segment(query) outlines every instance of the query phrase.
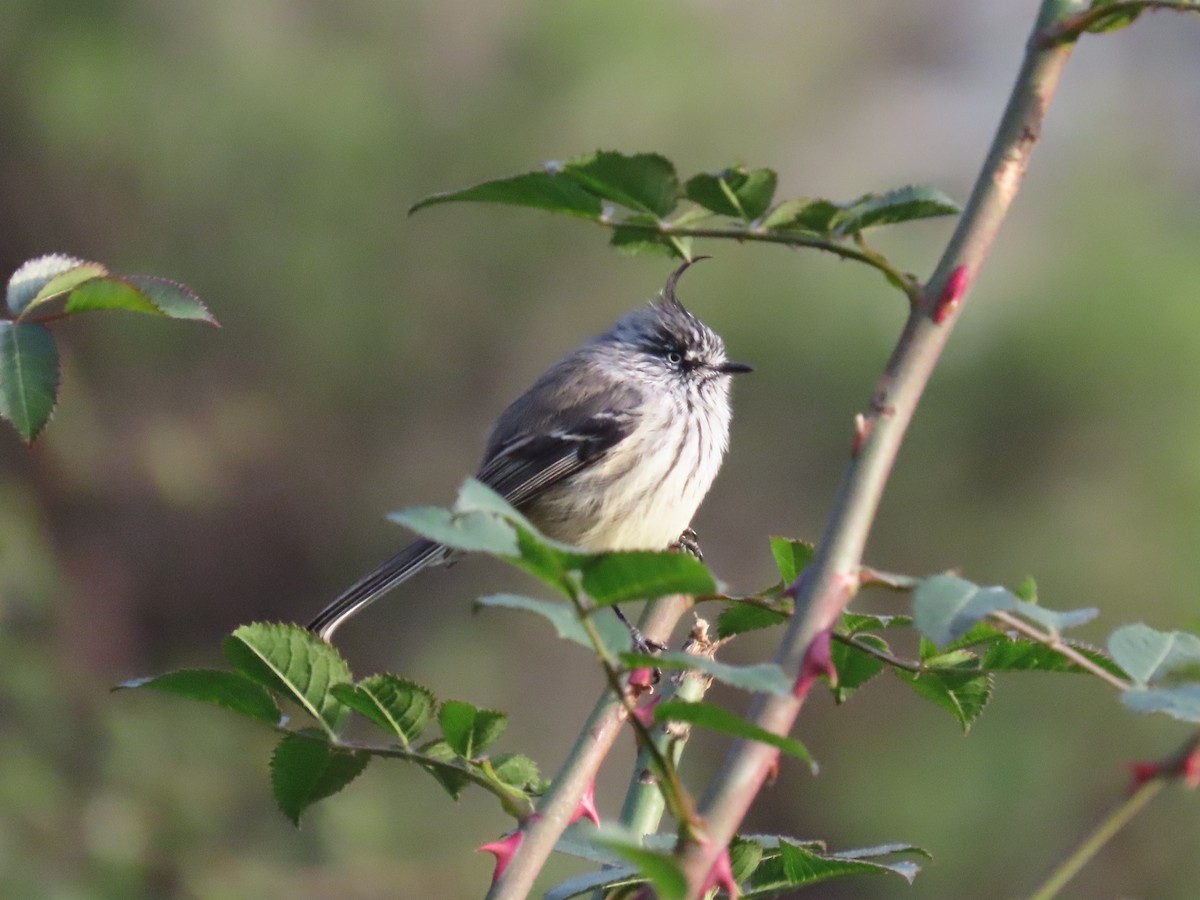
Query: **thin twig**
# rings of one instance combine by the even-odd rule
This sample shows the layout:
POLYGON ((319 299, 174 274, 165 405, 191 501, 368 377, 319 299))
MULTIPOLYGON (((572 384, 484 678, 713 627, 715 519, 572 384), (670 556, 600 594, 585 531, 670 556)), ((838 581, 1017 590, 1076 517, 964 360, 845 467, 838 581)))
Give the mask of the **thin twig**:
POLYGON ((1081 668, 1100 678, 1118 690, 1124 692, 1131 687, 1130 683, 1102 667, 1065 642, 1057 632, 1043 631, 1030 623, 1005 611, 992 612, 990 618, 1008 628, 1018 632, 1054 650, 1081 668))
POLYGON ((1177 751, 1156 765, 1156 775, 1140 782, 1092 831, 1069 856, 1062 861, 1030 896, 1028 900, 1051 900, 1090 861, 1096 856, 1106 843, 1126 825, 1171 781, 1186 776, 1188 760, 1200 750, 1200 731, 1192 734, 1177 751))
POLYGON ((911 660, 896 656, 859 640, 855 636, 832 632, 830 638, 876 658, 895 668, 916 673, 924 672, 927 668, 917 660, 911 660))

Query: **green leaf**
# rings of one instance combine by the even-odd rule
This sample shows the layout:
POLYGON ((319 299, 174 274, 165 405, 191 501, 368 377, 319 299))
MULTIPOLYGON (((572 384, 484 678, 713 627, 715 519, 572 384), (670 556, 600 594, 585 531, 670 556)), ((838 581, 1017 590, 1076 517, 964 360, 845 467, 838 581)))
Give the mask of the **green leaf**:
POLYGON ((1109 636, 1108 648, 1114 660, 1138 686, 1158 681, 1174 673, 1191 673, 1200 669, 1200 636, 1182 631, 1166 632, 1158 631, 1140 623, 1120 627, 1109 636))
MULTIPOLYGON (((1144 8, 1140 7, 1134 7, 1099 17, 1086 30, 1092 33, 1101 33, 1119 30, 1133 23, 1139 16, 1144 8)), ((1093 0, 1090 9, 1097 9, 1115 4, 1119 0, 1093 0)))
POLYGON ((75 287, 68 295, 64 312, 72 314, 101 310, 120 310, 145 313, 156 315, 166 315, 147 296, 127 281, 113 276, 104 278, 94 278, 75 287))
POLYGON ((51 254, 26 261, 10 278, 7 293, 7 305, 15 316, 24 316, 29 309, 68 292, 78 285, 89 279, 109 274, 107 268, 98 263, 85 261, 61 254, 51 254))
POLYGON ((48 421, 55 407, 59 380, 58 356, 54 338, 44 326, 35 323, 0 321, 0 416, 10 421, 26 443, 32 444, 48 421))
MULTIPOLYGON (((613 226, 609 243, 618 252, 627 256, 653 255, 688 259, 692 258, 692 240, 688 237, 678 237, 662 232, 656 222, 654 230, 625 224, 613 226)), ((629 222, 636 222, 638 217, 633 217, 629 222)))
POLYGON ((366 767, 370 760, 370 754, 334 748, 318 736, 307 736, 300 734, 288 734, 279 743, 271 759, 271 779, 276 802, 281 811, 298 827, 301 814, 312 804, 338 792, 357 777, 366 767))
POLYGON ((503 733, 507 726, 507 716, 500 712, 480 709, 463 701, 447 700, 442 703, 438 713, 438 720, 447 743, 458 756, 473 761, 503 733))
POLYGON ((807 763, 815 775, 817 766, 806 749, 799 741, 787 736, 779 736, 752 723, 719 706, 703 702, 690 702, 675 700, 665 700, 654 706, 654 719, 657 724, 666 721, 677 721, 701 726, 711 730, 741 738, 765 743, 807 763))
POLYGON ((838 877, 887 874, 898 875, 911 884, 920 869, 918 864, 909 860, 888 861, 888 857, 906 853, 917 853, 929 858, 926 852, 910 845, 889 845, 839 853, 827 853, 816 847, 803 845, 785 838, 777 838, 777 848, 765 848, 764 853, 765 858, 752 875, 744 898, 762 898, 775 895, 784 890, 812 884, 838 877))
POLYGON ((919 631, 939 646, 943 646, 967 633, 970 628, 993 612, 1014 609, 1018 601, 1014 595, 1000 587, 983 588, 957 576, 940 574, 924 580, 915 588, 913 602, 915 623, 919 631))
POLYGON ((181 283, 154 276, 130 275, 123 278, 151 302, 158 312, 172 319, 203 321, 215 325, 217 321, 205 305, 191 288, 181 283))
POLYGON ((167 673, 157 676, 127 681, 119 685, 119 689, 147 688, 220 706, 272 725, 280 725, 282 714, 272 695, 262 685, 240 673, 207 669, 186 669, 167 673))
POLYGON ((764 663, 748 665, 731 665, 697 654, 670 651, 655 655, 628 652, 620 655, 621 662, 628 669, 657 667, 663 669, 697 670, 728 686, 752 692, 788 696, 793 692, 794 683, 776 663, 764 663))
POLYGON ((904 615, 881 615, 844 612, 840 621, 841 628, 846 634, 855 635, 865 631, 873 631, 897 628, 908 628, 912 626, 913 622, 911 617, 904 615))
POLYGON ((777 183, 776 172, 766 168, 749 171, 740 168, 713 173, 705 173, 694 176, 685 183, 685 195, 692 201, 717 214, 738 217, 748 222, 758 219, 768 208, 773 198, 777 183))
POLYGON ((333 686, 332 692, 339 701, 356 710, 381 727, 399 738, 405 747, 419 738, 431 720, 436 703, 434 696, 428 689, 413 682, 391 674, 377 674, 365 678, 356 685, 338 684, 333 686))
POLYGON ((780 537, 770 537, 770 543, 772 554, 785 585, 789 585, 796 581, 799 575, 810 563, 815 553, 815 547, 812 543, 780 537))
POLYGON ((965 735, 990 700, 993 688, 993 675, 970 670, 956 670, 952 668, 932 668, 917 674, 901 670, 893 671, 920 696, 949 711, 959 723, 965 735))
POLYGON ((1180 720, 1192 722, 1200 722, 1200 683, 1191 682, 1165 688, 1135 688, 1125 691, 1122 695, 1122 701, 1129 708, 1142 713, 1160 712, 1180 720))
POLYGON ((512 753, 497 755, 491 762, 493 770, 502 783, 518 790, 537 794, 541 792, 542 783, 537 765, 531 758, 522 754, 512 753))
MULTIPOLYGON (((476 604, 483 607, 511 609, 534 613, 551 622, 559 637, 592 649, 592 644, 573 607, 565 603, 546 601, 513 594, 499 594, 481 598, 476 604)), ((630 634, 615 616, 605 615, 592 617, 592 622, 600 634, 603 643, 610 653, 614 655, 628 649, 630 645, 630 634)))
POLYGON ((716 585, 707 567, 690 554, 671 551, 620 551, 607 553, 586 559, 580 566, 581 580, 584 591, 600 606, 635 600, 651 599, 674 594, 701 595, 715 593, 716 585))
POLYGON ((546 170, 532 172, 511 177, 484 182, 461 190, 439 193, 423 198, 409 209, 410 214, 427 207, 450 202, 480 202, 504 204, 556 212, 598 221, 602 212, 602 204, 599 198, 585 189, 572 177, 560 171, 552 171, 549 165, 546 170))
POLYGON ((763 219, 761 227, 765 230, 779 232, 799 232, 812 234, 818 236, 828 236, 844 211, 841 206, 829 200, 812 198, 797 198, 780 203, 763 219))
POLYGON ((729 845, 730 863, 731 873, 736 884, 744 884, 760 863, 764 854, 764 847, 754 840, 735 835, 729 845))
POLYGON ((927 186, 908 186, 879 195, 868 194, 851 204, 845 217, 836 223, 836 231, 840 236, 856 233, 872 227, 934 217, 958 214, 961 210, 958 205, 938 189, 927 186))
MULTIPOLYGON (((846 701, 850 695, 880 673, 884 667, 884 662, 877 657, 863 650, 836 639, 830 646, 831 659, 837 673, 837 686, 829 685, 836 702, 840 704, 846 701)), ((862 634, 855 637, 858 642, 869 645, 880 651, 889 652, 888 643, 874 634, 862 634)))
POLYGON ((771 627, 785 622, 788 617, 783 613, 751 603, 734 601, 727 605, 719 615, 716 624, 718 638, 723 639, 749 631, 771 627))
POLYGON ((294 701, 319 723, 331 737, 335 736, 349 710, 333 695, 331 689, 334 685, 352 681, 348 665, 332 646, 304 629, 293 625, 266 623, 256 623, 239 627, 223 643, 225 654, 235 669, 262 685, 294 701))
POLYGON ((452 799, 457 801, 463 792, 471 783, 471 779, 462 768, 462 764, 458 755, 445 740, 438 739, 418 749, 425 756, 441 762, 446 765, 434 765, 422 763, 421 765, 446 791, 452 799))
POLYGON ((1059 633, 1064 630, 1082 625, 1096 618, 1099 614, 1099 610, 1094 608, 1085 608, 1069 611, 1055 611, 1024 600, 1018 600, 1016 607, 1018 613, 1042 626, 1053 633, 1059 633))
POLYGON ((515 527, 494 514, 479 512, 460 512, 434 507, 414 507, 390 513, 386 518, 402 525, 422 536, 455 549, 478 552, 484 552, 506 557, 515 557, 520 554, 515 527))
POLYGON ((677 204, 680 193, 680 188, 673 164, 663 156, 656 154, 640 154, 628 155, 611 151, 601 151, 567 162, 563 170, 590 193, 633 210, 649 214, 661 219, 669 216, 677 204))
POLYGON ((648 848, 643 845, 639 836, 613 826, 603 826, 592 835, 593 842, 616 853, 633 864, 650 883, 659 900, 684 900, 687 892, 686 880, 673 854, 648 848))
POLYGON ((591 895, 597 891, 603 891, 602 896, 607 896, 614 888, 643 883, 646 879, 640 875, 639 867, 629 864, 613 862, 608 864, 602 869, 582 874, 559 883, 544 894, 542 900, 564 900, 585 895, 591 895))

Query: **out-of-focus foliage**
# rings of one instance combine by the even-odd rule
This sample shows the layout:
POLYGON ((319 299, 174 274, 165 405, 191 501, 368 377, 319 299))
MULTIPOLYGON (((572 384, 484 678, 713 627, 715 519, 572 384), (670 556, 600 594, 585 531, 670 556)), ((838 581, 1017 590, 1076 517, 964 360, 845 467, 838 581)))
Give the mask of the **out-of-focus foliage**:
MULTIPOLYGON (((506 826, 489 797, 445 803, 436 784, 403 766, 375 766, 295 829, 278 815, 263 776, 272 738, 253 723, 151 694, 107 693, 114 682, 181 666, 212 666, 220 636, 253 619, 304 619, 407 536, 381 516, 411 503, 445 503, 475 466, 489 420, 550 362, 659 288, 665 261, 619 257, 586 224, 503 208, 445 207, 406 217, 408 206, 429 193, 609 147, 663 152, 690 173, 744 160, 777 170, 780 195, 850 197, 904 183, 932 183, 962 201, 999 115, 1036 6, 928 0, 861 11, 831 0, 794 4, 579 2, 169 4, 10 0, 0 5, 0 272, 42 252, 64 251, 186 281, 209 303, 223 330, 172 328, 136 316, 61 330, 64 396, 53 426, 32 454, 11 434, 0 449, 0 892, 3 896, 478 896, 492 860, 469 852, 506 826)), ((1023 191, 964 313, 901 456, 867 556, 879 568, 923 574, 958 565, 976 582, 1013 584, 1033 572, 1048 606, 1102 611, 1080 634, 1096 643, 1122 621, 1142 620, 1163 631, 1196 626, 1200 523, 1200 268, 1198 22, 1151 14, 1124 31, 1085 39, 1069 66, 1023 191)), ((1042 681, 1036 673, 1002 678, 990 710, 964 742, 950 720, 887 678, 870 683, 841 707, 811 703, 796 735, 823 765, 787 764, 746 830, 820 836, 835 849, 911 839, 936 855, 917 888, 927 896, 1017 895, 1121 792, 1125 760, 1157 756, 1178 742, 1180 725, 1130 714, 1094 679, 1042 681)), ((736 590, 775 578, 767 534, 817 538, 852 440, 852 415, 866 403, 904 315, 897 297, 872 271, 812 253, 696 243, 716 255, 682 295, 757 372, 738 384, 732 454, 697 523, 708 563, 736 590)), ((469 609, 476 595, 530 591, 529 581, 481 560, 418 579, 338 634, 355 671, 390 670, 512 715, 507 738, 553 770, 597 691, 597 674, 519 615, 469 609)), ((1193 797, 1165 798, 1080 877, 1078 895, 1190 897, 1200 875, 1193 797)), ((879 240, 904 269, 926 275, 950 227, 936 221, 879 240)), ((719 762, 725 739, 698 736, 686 764, 699 780, 719 762)), ((772 634, 740 635, 726 661, 760 657, 772 634)), ((603 817, 625 777, 616 757, 597 788, 603 817)), ((901 612, 896 595, 869 592, 855 602, 864 611, 901 612)), ((854 897, 895 896, 884 879, 853 882, 854 897)))

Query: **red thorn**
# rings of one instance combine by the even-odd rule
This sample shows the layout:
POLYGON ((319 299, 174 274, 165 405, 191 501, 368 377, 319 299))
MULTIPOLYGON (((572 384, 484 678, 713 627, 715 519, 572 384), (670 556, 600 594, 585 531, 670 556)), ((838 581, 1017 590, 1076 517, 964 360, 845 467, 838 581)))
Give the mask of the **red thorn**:
POLYGON ((500 878, 515 854, 524 836, 523 832, 518 830, 506 837, 481 846, 476 848, 476 852, 490 852, 496 857, 496 864, 492 881, 493 885, 500 878))
POLYGON ((1162 766, 1157 762, 1134 762, 1129 764, 1132 780, 1130 792, 1135 791, 1144 784, 1162 775, 1162 766))
POLYGON ((1190 788, 1195 789, 1200 786, 1200 749, 1192 751, 1184 760, 1180 768, 1180 773, 1186 785, 1190 788))
POLYGON ((794 695, 798 698, 805 697, 818 677, 825 675, 833 686, 837 683, 837 672, 833 665, 830 652, 831 632, 828 628, 817 633, 806 650, 800 673, 794 689, 794 695))
POLYGON ((654 673, 652 668, 640 668, 631 671, 628 681, 628 687, 635 698, 640 698, 643 694, 652 693, 654 689, 654 673))
POLYGON ((641 723, 644 728, 648 730, 654 726, 654 709, 662 698, 657 698, 646 705, 634 709, 631 715, 641 723))
POLYGON ((581 797, 574 813, 569 821, 570 825, 583 817, 590 819, 595 825, 600 826, 600 821, 595 802, 595 784, 594 779, 588 786, 581 797))
POLYGON ((851 453, 851 458, 855 459, 860 455, 863 445, 872 432, 875 422, 874 417, 868 417, 861 413, 855 414, 855 433, 852 444, 851 453))
POLYGON ((714 887, 720 887, 724 889, 732 900, 736 900, 739 895, 738 887, 733 877, 731 866, 729 850, 727 846, 716 859, 706 879, 700 893, 705 894, 714 887))
POLYGON ((951 274, 946 283, 934 309, 933 318, 936 324, 943 324, 960 304, 969 286, 970 281, 966 265, 960 265, 951 274))

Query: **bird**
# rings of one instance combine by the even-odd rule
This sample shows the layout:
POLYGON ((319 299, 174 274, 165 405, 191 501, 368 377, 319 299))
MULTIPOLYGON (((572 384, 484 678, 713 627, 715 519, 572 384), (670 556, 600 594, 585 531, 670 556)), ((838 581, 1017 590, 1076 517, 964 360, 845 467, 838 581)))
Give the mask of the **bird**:
MULTIPOLYGON (((592 552, 681 548, 700 553, 691 521, 718 474, 728 448, 731 416, 730 387, 734 375, 753 371, 748 364, 728 360, 722 338, 684 307, 676 293, 680 277, 700 256, 675 268, 656 299, 626 314, 605 331, 555 363, 501 413, 490 430, 476 478, 508 501, 547 536, 592 552)), ((306 627, 327 642, 348 618, 428 566, 451 562, 455 552, 429 539, 417 538, 334 598, 306 627)), ((645 649, 637 630, 629 626, 635 642, 645 649)))

